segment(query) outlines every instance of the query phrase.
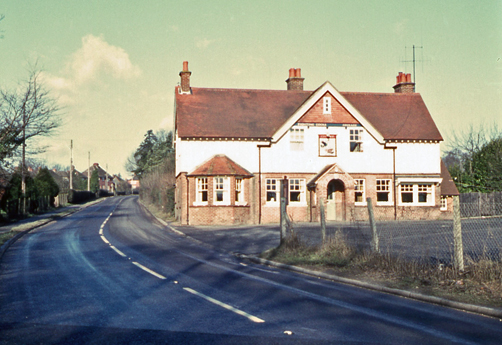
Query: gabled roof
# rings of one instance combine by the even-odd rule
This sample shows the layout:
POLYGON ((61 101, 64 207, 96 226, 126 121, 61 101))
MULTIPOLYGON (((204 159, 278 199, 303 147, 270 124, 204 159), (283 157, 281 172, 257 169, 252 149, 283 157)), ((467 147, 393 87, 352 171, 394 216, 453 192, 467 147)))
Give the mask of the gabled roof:
POLYGON ((441 160, 441 176, 442 180, 441 187, 441 195, 446 196, 451 196, 458 195, 460 194, 450 174, 446 165, 442 159, 441 160))
POLYGON ((179 94, 176 87, 176 125, 177 135, 181 138, 235 138, 279 140, 326 92, 330 92, 337 100, 378 142, 382 143, 387 140, 428 140, 439 141, 443 140, 420 94, 416 93, 384 93, 338 92, 331 83, 327 82, 314 91, 230 89, 192 88, 192 94, 179 94))
POLYGON ((254 175, 233 161, 225 155, 216 155, 198 167, 191 173, 187 176, 232 176, 251 177, 254 175))

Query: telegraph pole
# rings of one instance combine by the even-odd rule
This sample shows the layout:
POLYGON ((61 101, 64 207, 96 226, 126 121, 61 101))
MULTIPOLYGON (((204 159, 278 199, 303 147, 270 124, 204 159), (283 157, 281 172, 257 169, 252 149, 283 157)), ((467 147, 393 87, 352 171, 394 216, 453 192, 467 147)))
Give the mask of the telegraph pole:
POLYGON ((25 131, 26 123, 26 118, 25 111, 23 108, 23 136, 22 153, 21 174, 21 185, 23 200, 23 217, 26 213, 26 187, 25 178, 26 180, 25 171, 25 159, 26 143, 25 145, 26 135, 25 131))
POLYGON ((70 164, 70 168, 69 185, 69 190, 73 189, 73 140, 71 140, 71 145, 70 147, 71 151, 70 164))
POLYGON ((90 150, 88 153, 88 177, 87 186, 87 190, 90 191, 90 184, 91 174, 90 157, 90 150))

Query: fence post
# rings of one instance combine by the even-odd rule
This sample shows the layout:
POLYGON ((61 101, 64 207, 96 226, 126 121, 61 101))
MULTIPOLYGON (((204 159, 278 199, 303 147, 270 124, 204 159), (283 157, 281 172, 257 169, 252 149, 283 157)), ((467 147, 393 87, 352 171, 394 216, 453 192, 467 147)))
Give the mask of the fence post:
POLYGON ((280 233, 280 243, 282 244, 285 239, 286 239, 287 231, 287 221, 286 204, 286 200, 283 196, 280 199, 280 228, 281 226, 280 233))
POLYGON ((367 197, 367 205, 368 209, 370 226, 372 231, 372 235, 371 248, 373 252, 379 252, 379 239, 378 237, 376 223, 373 210, 371 198, 367 197))
POLYGON ((460 207, 459 196, 455 195, 453 198, 453 220, 454 254, 454 260, 455 267, 461 271, 465 270, 464 269, 463 250, 461 223, 460 207))
POLYGON ((325 212, 324 199, 322 198, 320 198, 320 222, 322 238, 322 243, 325 243, 326 241, 326 229, 325 212))

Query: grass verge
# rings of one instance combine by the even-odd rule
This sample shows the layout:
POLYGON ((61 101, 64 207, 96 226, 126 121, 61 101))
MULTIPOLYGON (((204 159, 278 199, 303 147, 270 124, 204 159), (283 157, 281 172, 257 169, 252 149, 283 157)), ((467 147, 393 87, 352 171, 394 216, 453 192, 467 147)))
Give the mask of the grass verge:
POLYGON ((453 266, 441 265, 434 265, 422 262, 405 260, 405 258, 382 254, 358 251, 347 245, 343 236, 339 233, 322 245, 316 246, 309 245, 293 232, 279 247, 261 254, 262 258, 311 269, 335 275, 390 287, 448 299, 461 302, 498 308, 502 307, 502 263, 486 259, 477 261, 467 260, 465 269, 462 273, 453 266))

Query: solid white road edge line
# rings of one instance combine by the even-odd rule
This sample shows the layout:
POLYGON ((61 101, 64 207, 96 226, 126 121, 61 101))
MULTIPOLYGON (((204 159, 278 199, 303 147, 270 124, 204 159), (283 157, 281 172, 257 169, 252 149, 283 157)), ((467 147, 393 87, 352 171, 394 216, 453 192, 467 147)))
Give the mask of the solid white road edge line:
POLYGON ((167 278, 142 265, 137 262, 132 262, 133 264, 147 272, 161 279, 165 279, 167 278))
POLYGON ((120 255, 123 257, 126 257, 126 255, 118 249, 112 245, 110 247, 114 250, 120 255))
POLYGON ((201 297, 214 304, 222 307, 239 315, 243 316, 256 323, 262 323, 266 322, 264 320, 240 310, 233 307, 227 304, 205 295, 190 288, 186 287, 182 288, 188 292, 200 297, 201 297))

